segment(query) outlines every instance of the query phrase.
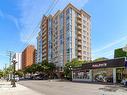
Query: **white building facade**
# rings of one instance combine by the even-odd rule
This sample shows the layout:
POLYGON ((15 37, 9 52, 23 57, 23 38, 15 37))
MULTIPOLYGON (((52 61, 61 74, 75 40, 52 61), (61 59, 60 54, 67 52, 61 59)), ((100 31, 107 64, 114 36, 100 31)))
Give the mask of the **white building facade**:
POLYGON ((23 69, 22 68, 22 53, 15 53, 13 57, 13 60, 15 58, 17 62, 16 65, 16 71, 19 70, 23 69))

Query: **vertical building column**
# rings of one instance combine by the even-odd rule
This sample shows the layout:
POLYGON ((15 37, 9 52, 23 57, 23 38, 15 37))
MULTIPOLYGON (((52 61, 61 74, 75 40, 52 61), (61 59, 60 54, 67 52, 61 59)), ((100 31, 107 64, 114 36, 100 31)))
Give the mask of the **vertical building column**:
POLYGON ((93 77, 92 74, 93 76, 92 71, 91 69, 89 75, 90 73, 90 80, 92 83, 93 78, 92 80, 93 77))
POLYGON ((72 81, 73 79, 73 71, 71 71, 72 75, 72 81))
POLYGON ((116 83, 116 68, 113 68, 113 83, 116 83))

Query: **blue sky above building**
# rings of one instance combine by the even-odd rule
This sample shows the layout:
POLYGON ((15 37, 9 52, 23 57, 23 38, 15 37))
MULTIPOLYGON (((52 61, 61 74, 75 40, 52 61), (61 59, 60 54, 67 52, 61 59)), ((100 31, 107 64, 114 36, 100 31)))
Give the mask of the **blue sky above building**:
POLYGON ((43 15, 45 14, 48 7, 52 5, 54 1, 55 1, 53 9, 48 11, 46 15, 55 13, 58 9, 63 9, 68 3, 72 3, 75 7, 81 8, 88 12, 91 16, 91 35, 92 53, 92 57, 95 58, 102 57, 113 58, 113 53, 115 48, 119 48, 125 46, 126 43, 127 45, 127 26, 126 28, 127 22, 127 14, 126 9, 127 11, 127 5, 126 7, 127 1, 125 0, 75 0, 47 0, 1 0, 0 3, 0 68, 3 68, 4 65, 9 63, 9 59, 7 55, 7 51, 10 50, 16 52, 21 52, 26 45, 26 43, 31 36, 32 31, 36 31, 29 42, 29 43, 37 45, 36 44, 36 38, 37 34, 39 31, 38 27, 37 29, 36 27, 40 21, 43 15))

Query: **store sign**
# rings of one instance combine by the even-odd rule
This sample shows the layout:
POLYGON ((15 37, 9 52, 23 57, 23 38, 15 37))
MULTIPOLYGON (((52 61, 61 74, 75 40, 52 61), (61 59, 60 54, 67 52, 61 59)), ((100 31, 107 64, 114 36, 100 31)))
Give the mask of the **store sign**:
POLYGON ((90 69, 103 68, 114 68, 119 67, 127 67, 127 63, 126 62, 126 66, 125 65, 125 58, 121 58, 117 59, 112 59, 103 61, 95 62, 87 63, 83 64, 81 68, 84 69, 90 69))
POLYGON ((98 64, 93 64, 92 66, 93 68, 106 67, 107 65, 107 63, 100 63, 98 64))

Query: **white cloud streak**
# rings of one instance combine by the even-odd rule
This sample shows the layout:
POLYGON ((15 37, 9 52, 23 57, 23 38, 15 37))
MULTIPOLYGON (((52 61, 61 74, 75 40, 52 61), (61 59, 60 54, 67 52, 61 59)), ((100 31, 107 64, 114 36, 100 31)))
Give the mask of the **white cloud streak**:
POLYGON ((126 36, 122 37, 122 38, 112 42, 108 44, 101 48, 94 51, 92 52, 95 54, 109 48, 111 48, 111 47, 116 45, 127 40, 127 36, 126 36))
POLYGON ((4 18, 9 20, 13 23, 14 23, 17 29, 20 30, 19 22, 17 18, 14 16, 10 14, 4 13, 1 9, 0 11, 0 18, 1 16, 4 20, 4 18))
POLYGON ((7 14, 6 16, 9 20, 13 22, 18 30, 20 30, 19 22, 17 18, 12 15, 7 14))

